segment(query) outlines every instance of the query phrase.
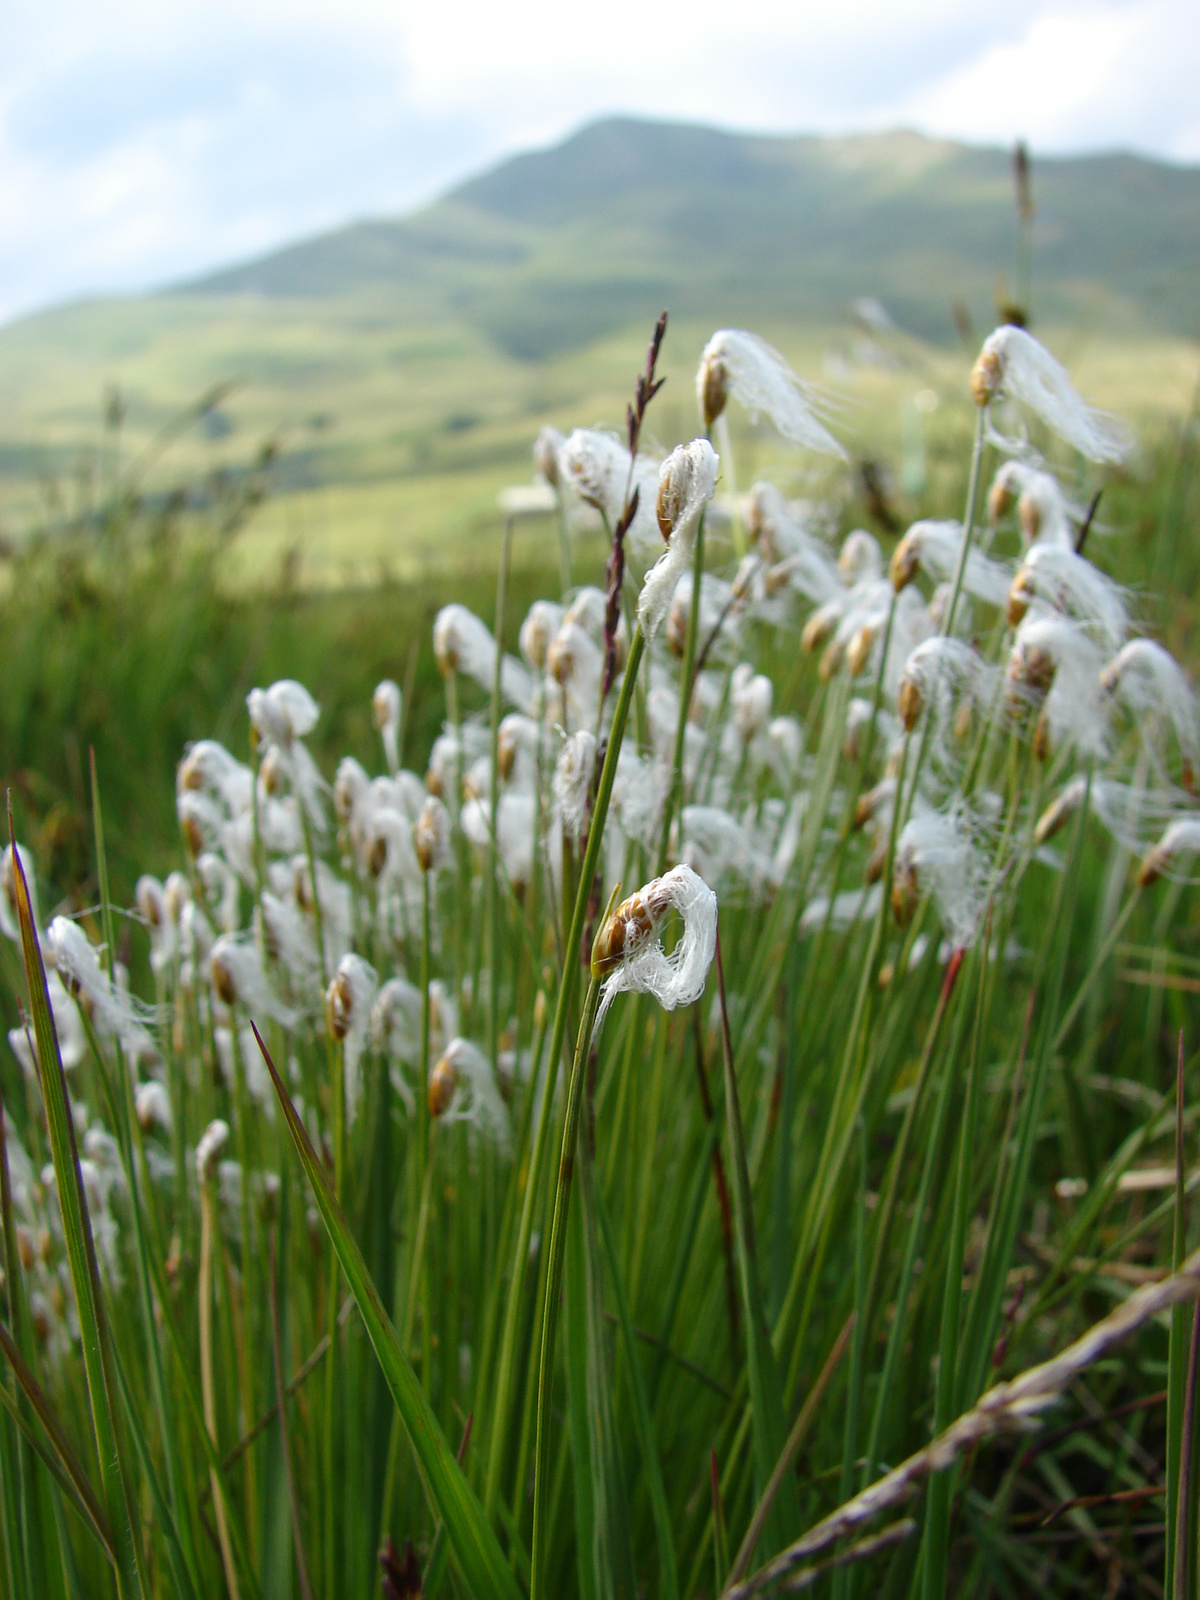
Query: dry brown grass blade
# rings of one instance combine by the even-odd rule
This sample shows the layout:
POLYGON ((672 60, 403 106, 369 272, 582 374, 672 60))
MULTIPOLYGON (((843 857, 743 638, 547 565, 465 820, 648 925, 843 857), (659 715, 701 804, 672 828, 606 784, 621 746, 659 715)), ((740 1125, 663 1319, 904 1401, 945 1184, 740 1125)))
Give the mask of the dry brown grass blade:
POLYGON ((974 1407, 929 1444, 833 1512, 746 1581, 726 1591, 725 1600, 743 1600, 782 1583, 795 1569, 887 1510, 904 1502, 929 1477, 952 1466, 962 1455, 997 1434, 1025 1429, 1035 1415, 1056 1399, 1071 1380, 1160 1313, 1200 1295, 1200 1249, 1187 1258, 1178 1272, 1160 1283, 1145 1286, 1056 1357, 988 1390, 974 1407))

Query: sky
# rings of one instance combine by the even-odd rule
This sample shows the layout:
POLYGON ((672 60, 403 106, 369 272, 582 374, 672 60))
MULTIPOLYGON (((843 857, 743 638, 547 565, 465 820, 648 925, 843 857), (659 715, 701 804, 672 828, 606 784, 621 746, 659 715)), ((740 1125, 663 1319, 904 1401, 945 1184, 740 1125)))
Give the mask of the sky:
POLYGON ((1192 0, 1009 0, 1001 7, 956 0, 703 0, 608 0, 597 10, 536 0, 203 0, 43 0, 3 6, 0 18, 0 322, 62 298, 156 287, 362 216, 401 214, 514 151, 554 142, 597 115, 620 113, 707 122, 745 131, 836 133, 903 126, 982 144, 1027 139, 1035 155, 1126 149, 1179 162, 1200 162, 1200 7, 1192 0))

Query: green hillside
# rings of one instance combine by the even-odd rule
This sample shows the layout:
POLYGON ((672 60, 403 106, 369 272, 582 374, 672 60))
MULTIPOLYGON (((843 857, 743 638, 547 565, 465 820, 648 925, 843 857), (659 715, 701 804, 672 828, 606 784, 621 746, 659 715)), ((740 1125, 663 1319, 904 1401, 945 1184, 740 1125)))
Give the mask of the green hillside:
MULTIPOLYGON (((385 561, 399 571, 461 558, 464 538, 495 521, 495 489, 528 471, 528 445, 542 422, 617 422, 652 317, 666 304, 673 318, 665 359, 672 381, 657 423, 664 445, 693 428, 689 378, 705 336, 718 324, 752 325, 776 341, 805 373, 870 404, 845 411, 851 444, 887 453, 903 393, 930 384, 948 400, 959 394, 966 353, 956 339, 952 302, 982 336, 1015 257, 1015 228, 1009 155, 899 134, 834 139, 746 137, 694 127, 616 120, 592 125, 557 147, 511 159, 410 218, 360 223, 159 294, 57 307, 0 329, 0 529, 11 535, 84 506, 120 463, 136 460, 179 410, 215 384, 237 384, 143 480, 154 491, 205 470, 239 470, 269 436, 279 444, 270 500, 247 549, 252 566, 297 547, 308 579, 327 582, 385 561), (119 387, 125 410, 120 439, 100 447, 100 402, 107 385, 119 387), (882 303, 895 328, 866 341, 850 310, 865 295, 882 303)), ((1195 382, 1200 254, 1200 171, 1115 156, 1035 161, 1034 305, 1038 323, 1095 398, 1139 417, 1181 407, 1195 382)), ((761 464, 747 452, 740 475, 761 464)))
MULTIPOLYGON (((515 356, 538 360, 622 326, 660 299, 684 315, 830 321, 858 296, 878 296, 901 326, 928 339, 951 334, 950 300, 958 297, 982 320, 1014 252, 1010 155, 901 133, 832 139, 744 137, 703 128, 614 120, 592 125, 554 149, 522 155, 459 188, 415 218, 350 227, 190 285, 191 290, 310 298, 378 287, 457 314, 515 356)), ((1044 317, 1191 335, 1200 331, 1195 288, 1200 261, 1200 172, 1123 156, 1038 161, 1036 240, 1039 297, 1044 317)))

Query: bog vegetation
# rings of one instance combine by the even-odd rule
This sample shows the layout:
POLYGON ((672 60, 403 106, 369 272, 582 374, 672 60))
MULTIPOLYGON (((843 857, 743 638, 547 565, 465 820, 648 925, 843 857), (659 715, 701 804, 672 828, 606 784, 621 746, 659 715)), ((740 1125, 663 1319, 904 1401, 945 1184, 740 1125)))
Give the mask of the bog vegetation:
MULTIPOLYGON (((15 555, 5 609, 3 730, 18 838, 0 863, 0 920, 15 1023, 3 1069, 0 1576, 12 1595, 178 1595, 751 1596, 813 1586, 834 1595, 1193 1592, 1199 1259, 1188 1254, 1195 1106, 1200 727, 1188 672, 1146 626, 1157 590, 1187 596, 1196 492, 1194 418, 1129 471, 1132 443, 1029 332, 1005 325, 988 338, 969 377, 974 426, 957 474, 965 509, 887 532, 848 525, 838 416, 753 333, 722 329, 699 354, 696 438, 659 461, 649 448, 665 318, 632 396, 623 434, 543 432, 534 454, 557 530, 546 573, 513 568, 506 534, 491 593, 274 596, 269 608, 222 594, 223 556, 261 489, 255 474, 175 504, 143 506, 114 487, 102 516, 15 555), (738 498, 729 419, 742 408, 792 452, 786 480, 738 498), (38 743, 68 710, 76 731, 60 752, 38 743)), ((1190 612, 1159 607, 1160 632, 1186 656, 1190 612)))

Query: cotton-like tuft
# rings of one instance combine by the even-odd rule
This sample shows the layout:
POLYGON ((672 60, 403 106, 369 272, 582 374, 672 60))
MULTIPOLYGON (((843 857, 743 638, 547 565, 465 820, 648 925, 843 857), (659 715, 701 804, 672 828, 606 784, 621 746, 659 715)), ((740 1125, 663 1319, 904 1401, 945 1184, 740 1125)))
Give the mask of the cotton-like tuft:
POLYGON ((617 907, 598 934, 592 957, 592 973, 604 979, 598 1025, 617 994, 624 992, 648 993, 668 1011, 693 1002, 701 997, 715 952, 717 928, 717 896, 690 866, 682 864, 649 883, 617 907), (661 940, 661 927, 673 910, 682 918, 682 936, 668 955, 661 940))
MULTIPOLYGON (((443 675, 458 671, 471 678, 488 691, 492 690, 496 661, 496 643, 488 627, 463 605, 455 603, 441 609, 435 620, 433 632, 434 652, 443 675)), ((533 687, 527 668, 515 658, 505 655, 500 661, 500 692, 505 699, 520 709, 528 709, 533 687)))
POLYGON ((733 395, 755 420, 760 412, 766 414, 783 437, 799 447, 845 459, 845 451, 819 418, 820 400, 817 392, 800 380, 777 350, 752 332, 724 328, 713 334, 702 354, 696 377, 697 402, 705 428, 710 427, 724 408, 728 396, 733 395))
MULTIPOLYGON (((1128 454, 1129 446, 1125 431, 1115 419, 1089 407, 1076 392, 1065 369, 1038 340, 1022 328, 1006 324, 993 331, 985 341, 972 376, 972 386, 977 402, 990 408, 998 398, 1005 397, 1034 413, 1057 435, 1095 463, 1117 464, 1128 454)), ((1025 448, 1025 441, 997 434, 997 444, 1017 455, 1025 448)))
POLYGON ((660 499, 665 488, 669 489, 673 515, 666 551, 645 577, 638 605, 638 618, 648 638, 653 639, 663 623, 680 579, 691 571, 699 522, 715 491, 719 460, 707 440, 697 439, 688 445, 678 447, 664 462, 660 471, 660 499))

